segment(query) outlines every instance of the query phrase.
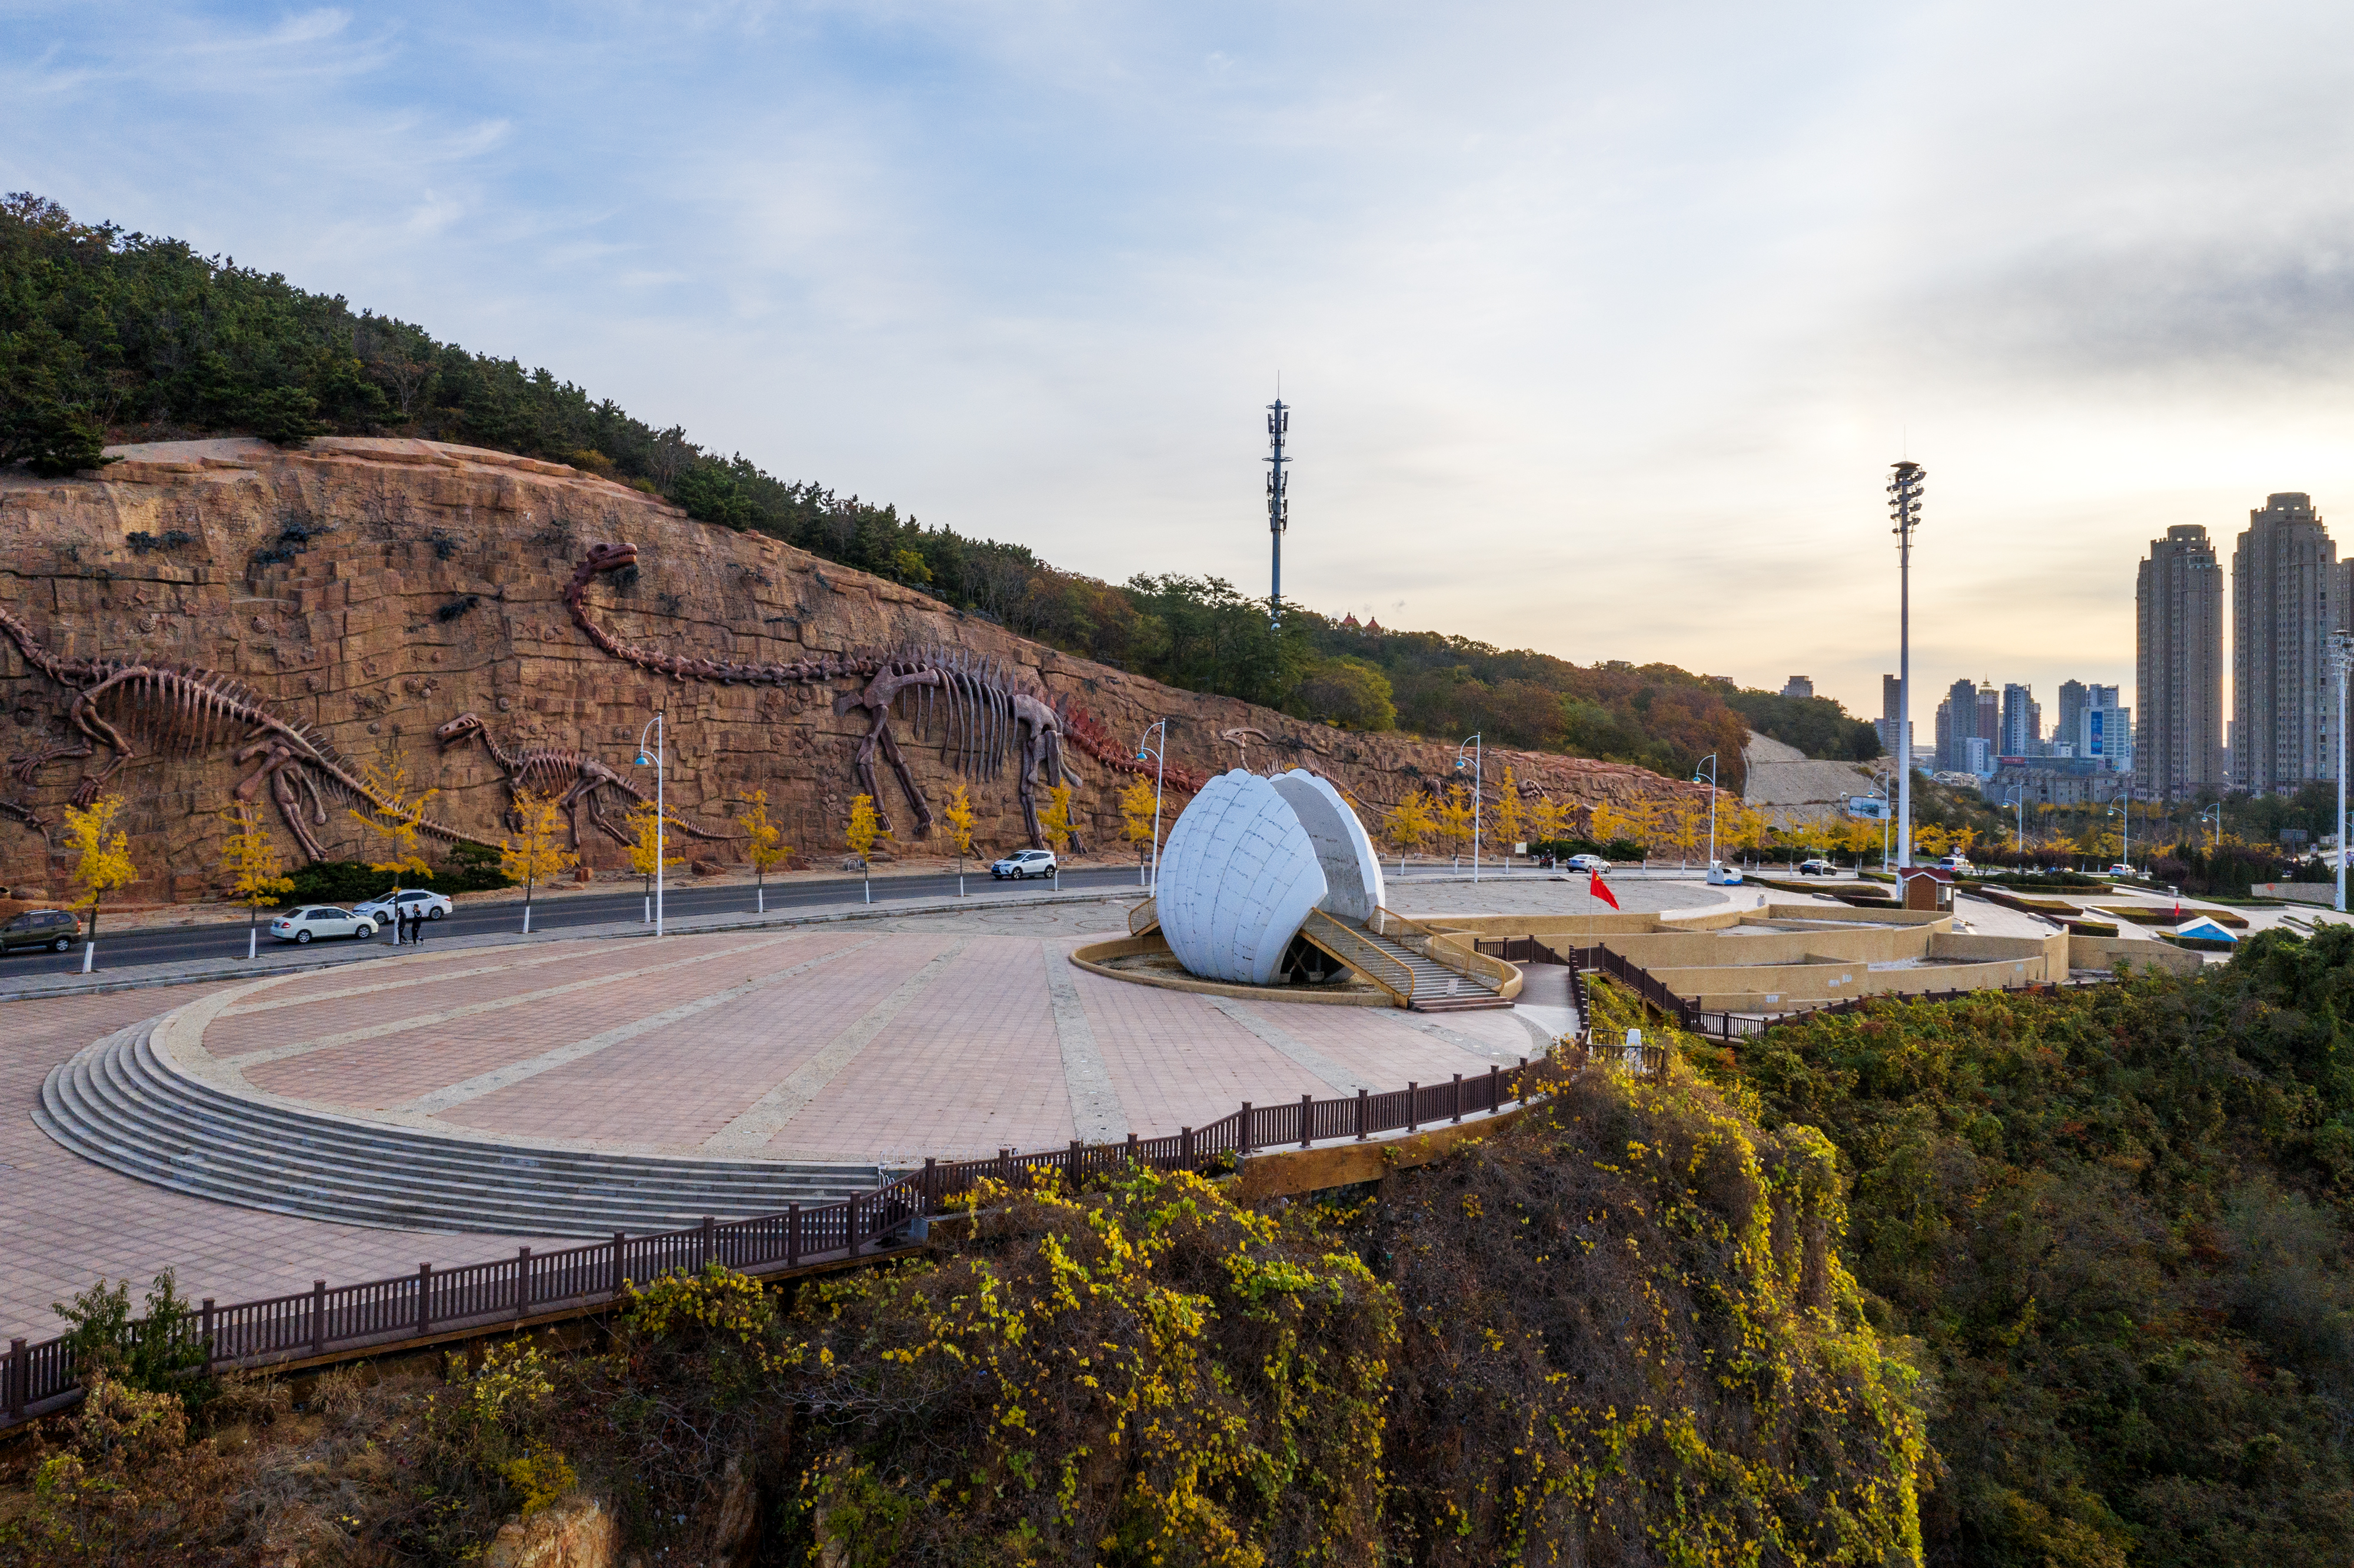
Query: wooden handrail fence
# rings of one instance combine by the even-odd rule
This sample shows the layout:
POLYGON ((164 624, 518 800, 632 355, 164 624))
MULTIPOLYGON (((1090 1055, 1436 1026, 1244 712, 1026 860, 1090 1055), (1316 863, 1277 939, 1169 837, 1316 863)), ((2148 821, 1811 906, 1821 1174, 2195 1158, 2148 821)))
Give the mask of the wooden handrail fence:
MULTIPOLYGON (((1074 1140, 1065 1150, 957 1161, 933 1160, 875 1191, 830 1204, 790 1206, 782 1213, 641 1235, 616 1233, 610 1240, 539 1255, 524 1246, 511 1256, 443 1270, 424 1263, 416 1273, 332 1288, 322 1279, 306 1291, 222 1306, 204 1298, 196 1328, 206 1371, 319 1360, 353 1349, 384 1351, 539 1316, 590 1308, 620 1298, 625 1281, 644 1283, 673 1270, 695 1271, 714 1261, 748 1273, 787 1271, 881 1254, 985 1179, 1025 1185, 1045 1172, 1076 1189, 1085 1180, 1140 1165, 1161 1171, 1198 1170, 1266 1152, 1448 1124, 1523 1101, 1547 1069, 1522 1057, 1518 1066, 1394 1090, 1241 1107, 1220 1120, 1165 1137, 1091 1145, 1074 1140)), ((80 1391, 69 1335, 37 1342, 12 1339, 0 1371, 0 1432, 68 1404, 80 1391)))

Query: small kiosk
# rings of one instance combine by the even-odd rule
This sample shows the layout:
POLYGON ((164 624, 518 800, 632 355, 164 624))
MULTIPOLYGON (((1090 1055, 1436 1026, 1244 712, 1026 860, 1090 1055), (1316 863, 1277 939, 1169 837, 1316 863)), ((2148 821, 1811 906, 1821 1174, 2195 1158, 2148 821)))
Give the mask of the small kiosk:
POLYGON ((1898 868, 1902 906, 1907 909, 1949 913, 1953 907, 1954 887, 1952 872, 1938 867, 1912 866, 1898 868))

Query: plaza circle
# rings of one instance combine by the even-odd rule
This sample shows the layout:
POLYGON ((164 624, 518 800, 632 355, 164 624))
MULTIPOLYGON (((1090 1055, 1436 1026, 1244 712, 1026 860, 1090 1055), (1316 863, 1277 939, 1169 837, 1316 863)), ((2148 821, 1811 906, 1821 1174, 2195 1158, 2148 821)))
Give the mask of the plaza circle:
POLYGON ((398 979, 375 965, 255 984, 226 995, 198 1037, 207 1078, 286 1103, 419 1129, 593 1151, 889 1166, 1176 1131, 1227 1115, 1245 1100, 1265 1104, 1473 1075, 1541 1052, 1548 1038, 1509 1011, 1427 1018, 1390 1009, 1307 1007, 1146 988, 1090 973, 1067 961, 1083 938, 969 931, 896 932, 840 926, 620 944, 595 941, 422 955, 399 960, 398 979))

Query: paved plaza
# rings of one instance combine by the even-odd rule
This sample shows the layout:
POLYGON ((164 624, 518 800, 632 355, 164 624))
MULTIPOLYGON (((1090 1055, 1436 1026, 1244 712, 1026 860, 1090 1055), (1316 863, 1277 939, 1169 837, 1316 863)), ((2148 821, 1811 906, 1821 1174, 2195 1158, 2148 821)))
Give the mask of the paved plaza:
MULTIPOLYGON (((476 1260, 518 1245, 566 1245, 555 1238, 391 1231, 271 1213, 184 1195, 90 1163, 50 1141, 29 1116, 46 1074, 97 1039, 155 1015, 201 1003, 206 1078, 319 1109, 482 1139, 639 1153, 896 1163, 1174 1132, 1257 1105, 1472 1076, 1541 1053, 1559 1010, 1543 1007, 1441 1015, 1203 995, 1125 983, 1070 965, 1074 947, 1126 930, 1123 903, 1015 907, 641 939, 564 939, 438 950, 231 985, 216 983, 0 1003, 0 1180, 8 1194, 0 1272, 0 1338, 58 1332, 49 1307, 101 1277, 145 1279, 170 1266, 193 1295, 240 1298, 476 1260)), ((1584 885, 1524 875, 1493 881, 1397 884, 1391 902, 1416 913, 1589 912, 1584 885)), ((1619 891, 1628 907, 1714 907, 1723 895, 1693 883, 1629 881, 1619 891)))

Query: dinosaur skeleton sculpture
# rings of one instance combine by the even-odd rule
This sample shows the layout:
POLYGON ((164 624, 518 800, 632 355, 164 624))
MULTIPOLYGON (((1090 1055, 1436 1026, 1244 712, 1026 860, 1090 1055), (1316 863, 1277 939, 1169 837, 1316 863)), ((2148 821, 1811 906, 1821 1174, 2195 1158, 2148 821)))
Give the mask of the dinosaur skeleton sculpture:
MULTIPOLYGON (((469 710, 440 726, 434 734, 442 750, 478 734, 490 757, 504 774, 510 795, 524 790, 558 798, 557 804, 569 819, 574 847, 580 847, 580 810, 585 806, 593 825, 619 843, 628 845, 631 840, 604 815, 601 798, 610 789, 642 805, 653 805, 652 800, 599 760, 580 752, 553 747, 532 747, 512 752, 501 747, 480 715, 469 710)), ((729 835, 707 832, 673 817, 672 827, 705 841, 724 842, 729 835)))
MULTIPOLYGON (((577 568, 564 596, 575 623, 606 654, 676 680, 763 685, 820 685, 844 678, 863 678, 864 687, 833 699, 836 715, 862 710, 869 721, 853 763, 862 790, 882 803, 873 764, 878 753, 894 773, 922 835, 929 832, 935 819, 908 768, 889 721, 896 711, 912 718, 919 740, 938 738, 953 767, 969 777, 1000 778, 1009 751, 1020 753, 1017 791, 1030 842, 1044 847, 1034 788, 1042 772, 1050 785, 1082 782, 1063 755, 1066 742, 1104 766, 1135 775, 1151 771, 1113 747, 1090 717, 1066 699, 1055 700, 1019 678, 1010 662, 960 650, 907 645, 884 653, 827 654, 787 663, 734 662, 660 652, 622 642, 599 625, 588 611, 588 589, 597 576, 636 565, 638 547, 626 543, 594 546, 577 568)), ((1167 780, 1183 790, 1197 791, 1205 781, 1182 768, 1170 768, 1167 780)))
MULTIPOLYGON (((28 785, 39 768, 53 761, 90 757, 101 745, 113 754, 104 766, 80 779, 73 803, 86 808, 121 768, 142 753, 124 734, 127 729, 159 754, 188 756, 234 744, 236 763, 256 765, 231 792, 239 802, 250 802, 266 788, 306 856, 315 863, 327 855, 303 818, 306 804, 316 824, 328 821, 326 795, 365 809, 396 806, 360 777, 324 741, 302 726, 279 719, 249 687, 224 673, 164 663, 120 660, 68 658, 48 651, 16 617, 0 609, 0 630, 16 644, 29 666, 74 694, 67 720, 81 737, 10 759, 16 779, 28 785)), ((419 821, 419 830, 443 842, 500 847, 433 821, 419 821)), ((39 827, 27 809, 11 802, 7 812, 39 827)))

